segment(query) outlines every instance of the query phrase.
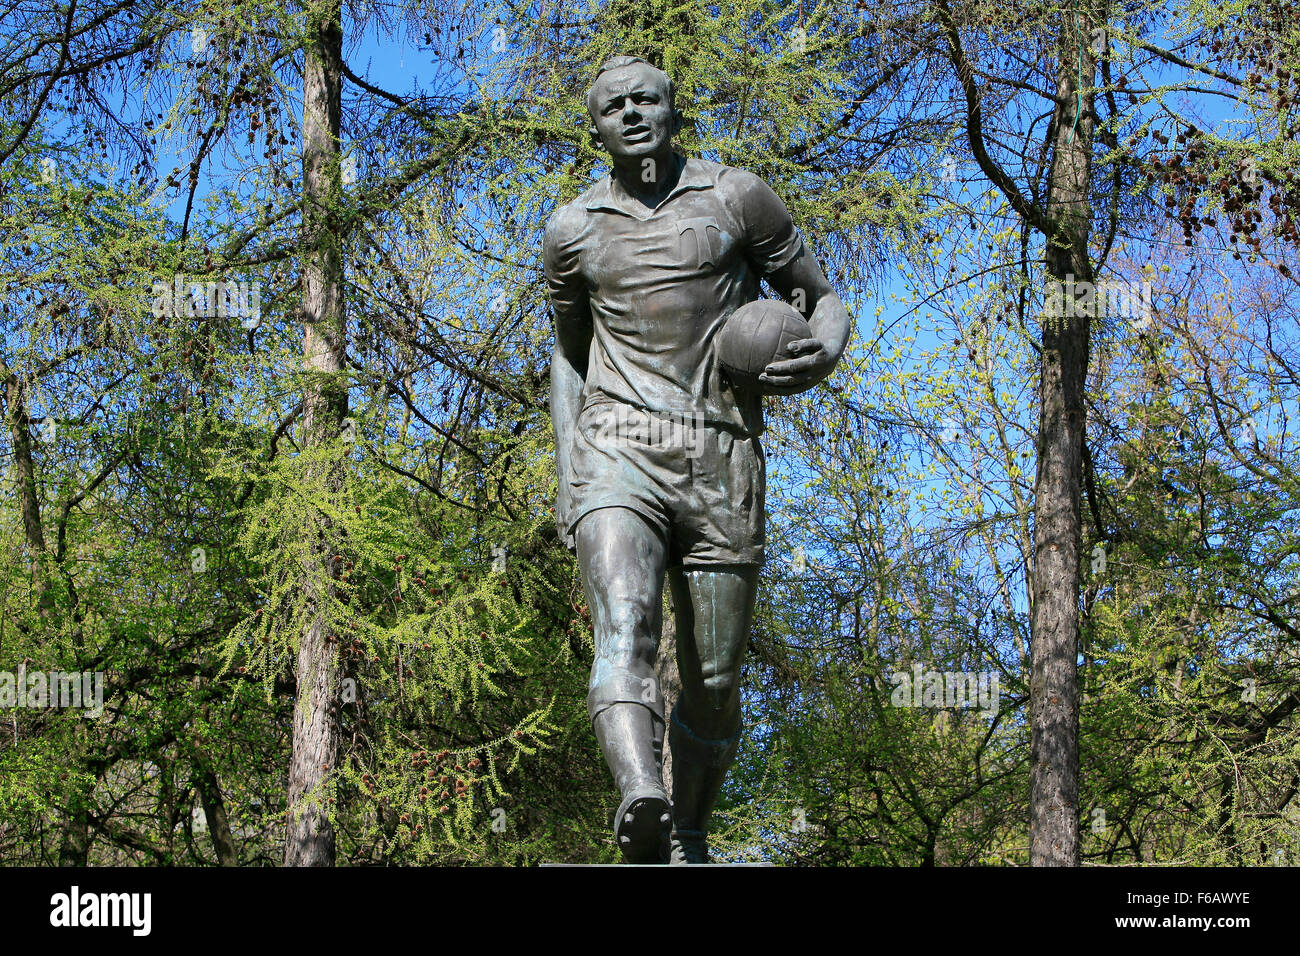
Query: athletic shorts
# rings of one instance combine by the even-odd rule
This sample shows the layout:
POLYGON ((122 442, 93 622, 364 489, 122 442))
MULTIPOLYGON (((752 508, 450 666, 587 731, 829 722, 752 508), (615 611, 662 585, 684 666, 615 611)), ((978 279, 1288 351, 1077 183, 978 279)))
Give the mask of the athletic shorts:
POLYGON ((640 513, 659 530, 668 547, 668 567, 763 563, 765 534, 765 457, 758 438, 690 415, 666 415, 614 402, 598 401, 584 406, 577 421, 570 458, 571 469, 569 535, 588 512, 607 507, 626 507, 640 513))

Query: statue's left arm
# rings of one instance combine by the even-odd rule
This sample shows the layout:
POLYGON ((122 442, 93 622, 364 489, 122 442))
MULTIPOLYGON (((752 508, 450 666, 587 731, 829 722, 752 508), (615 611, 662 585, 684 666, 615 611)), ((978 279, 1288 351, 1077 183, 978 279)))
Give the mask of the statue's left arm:
POLYGON ((803 315, 807 316, 814 338, 794 340, 787 348, 790 358, 772 362, 760 377, 760 381, 783 387, 815 384, 830 375, 845 350, 851 325, 847 311, 839 297, 831 287, 818 262, 805 247, 792 261, 767 276, 767 281, 784 299, 797 307, 803 305, 803 315))
POLYGON ((777 386, 811 386, 831 374, 846 347, 851 326, 848 313, 799 233, 784 203, 771 187, 750 172, 729 171, 729 191, 738 209, 743 226, 746 251, 753 266, 783 299, 801 311, 810 324, 814 338, 795 340, 787 348, 788 357, 770 363, 759 380, 777 386))

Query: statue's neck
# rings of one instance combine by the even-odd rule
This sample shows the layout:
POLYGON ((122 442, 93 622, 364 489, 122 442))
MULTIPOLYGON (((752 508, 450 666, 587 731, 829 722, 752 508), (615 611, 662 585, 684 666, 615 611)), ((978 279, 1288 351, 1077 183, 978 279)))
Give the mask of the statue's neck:
POLYGON ((639 157, 623 162, 615 162, 614 177, 619 187, 631 198, 650 208, 655 208, 666 199, 678 182, 685 164, 685 159, 669 149, 662 154, 648 157, 639 157), (647 165, 647 160, 653 160, 653 165, 647 165))

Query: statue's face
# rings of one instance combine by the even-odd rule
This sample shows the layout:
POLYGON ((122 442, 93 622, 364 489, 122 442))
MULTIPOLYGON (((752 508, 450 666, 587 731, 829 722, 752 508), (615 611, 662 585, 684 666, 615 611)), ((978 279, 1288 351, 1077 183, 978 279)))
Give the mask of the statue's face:
POLYGON ((601 74, 592 89, 588 99, 594 125, 605 147, 614 158, 629 158, 654 155, 668 147, 675 129, 674 119, 664 74, 648 64, 637 63, 601 74))

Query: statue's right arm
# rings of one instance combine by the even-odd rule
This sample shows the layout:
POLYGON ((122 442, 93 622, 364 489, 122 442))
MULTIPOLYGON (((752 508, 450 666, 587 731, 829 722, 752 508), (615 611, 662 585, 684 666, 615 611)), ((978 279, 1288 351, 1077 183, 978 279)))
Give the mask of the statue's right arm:
POLYGON ((544 233, 543 262, 555 327, 555 340, 551 365, 550 408, 555 438, 558 491, 556 505, 556 521, 561 541, 572 549, 574 542, 568 531, 570 501, 569 497, 570 451, 581 403, 593 330, 587 290, 579 271, 573 229, 565 208, 561 208, 549 219, 544 233))

